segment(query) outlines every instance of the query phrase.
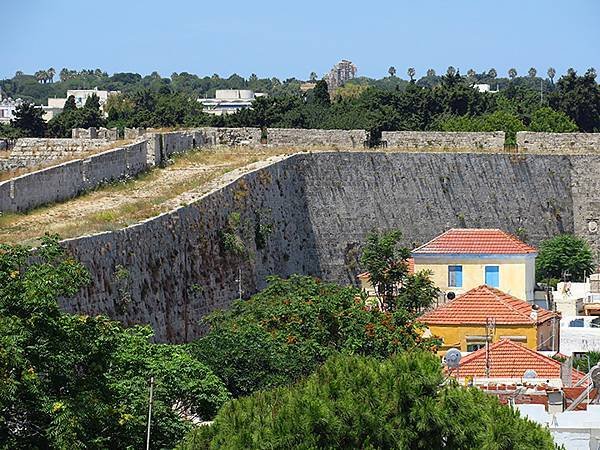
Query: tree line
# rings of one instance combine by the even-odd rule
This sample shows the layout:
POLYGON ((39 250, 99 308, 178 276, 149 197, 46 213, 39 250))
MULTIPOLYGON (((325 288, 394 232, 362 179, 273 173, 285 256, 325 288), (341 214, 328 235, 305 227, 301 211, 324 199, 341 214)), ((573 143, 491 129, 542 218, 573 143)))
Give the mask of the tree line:
MULTIPOLYGON (((69 136, 69 127, 107 126, 112 127, 238 126, 334 129, 367 129, 375 137, 383 131, 405 130, 430 131, 506 131, 508 144, 515 144, 515 132, 524 130, 554 132, 600 132, 600 91, 593 68, 580 75, 572 69, 555 81, 556 71, 548 69, 548 79, 537 78, 533 69, 527 77, 517 77, 514 70, 507 79, 498 79, 494 69, 480 75, 471 71, 465 75, 451 67, 440 77, 433 70, 417 81, 413 70, 408 71, 412 81, 401 80, 394 74, 381 80, 354 79, 331 93, 325 80, 315 81, 313 89, 301 93, 298 80, 287 80, 282 84, 272 80, 232 76, 227 81, 227 87, 264 89, 273 95, 256 99, 252 107, 227 116, 214 116, 204 113, 197 99, 199 93, 211 91, 224 80, 217 77, 200 78, 189 74, 175 74, 170 78, 161 78, 158 74, 143 78, 136 74, 116 74, 109 78, 126 87, 120 94, 110 96, 104 108, 105 116, 77 116, 68 108, 46 126, 36 127, 36 132, 55 137, 69 136), (474 84, 498 80, 499 92, 480 92, 474 84)), ((0 135, 31 135, 31 130, 22 128, 17 120, 13 125, 0 128, 0 135)), ((104 76, 93 72, 82 75, 86 77, 104 76)))

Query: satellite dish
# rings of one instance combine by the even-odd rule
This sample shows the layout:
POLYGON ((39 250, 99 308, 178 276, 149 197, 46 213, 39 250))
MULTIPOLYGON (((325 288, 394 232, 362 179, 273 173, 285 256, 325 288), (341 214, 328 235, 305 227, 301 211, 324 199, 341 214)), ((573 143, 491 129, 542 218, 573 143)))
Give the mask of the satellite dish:
POLYGON ((526 379, 533 379, 538 378, 537 372, 535 370, 531 369, 527 369, 524 373, 523 378, 526 379))
POLYGON ((600 365, 595 365, 590 371, 590 377, 593 383, 594 387, 599 388, 600 386, 600 365))
POLYGON ((444 358, 445 360, 445 364, 446 364, 448 368, 457 368, 459 365, 461 357, 462 356, 460 351, 459 350, 455 348, 450 348, 446 353, 444 358))
POLYGON ((447 296, 448 300, 453 300, 456 296, 457 295, 453 292, 451 291, 446 293, 446 298, 447 296))

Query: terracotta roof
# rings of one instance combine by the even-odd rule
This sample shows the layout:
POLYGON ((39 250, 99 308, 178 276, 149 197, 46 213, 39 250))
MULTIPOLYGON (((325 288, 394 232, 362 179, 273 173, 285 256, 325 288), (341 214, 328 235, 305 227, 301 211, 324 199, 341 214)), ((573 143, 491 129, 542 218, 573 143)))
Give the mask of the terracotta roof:
MULTIPOLYGON (((558 379, 561 375, 561 363, 553 359, 528 348, 521 344, 504 339, 490 345, 490 378, 508 378, 521 379, 527 369, 533 369, 537 374, 537 378, 558 379)), ((482 348, 462 358, 459 367, 459 376, 464 377, 468 376, 485 377, 486 355, 486 349, 482 348)), ((586 375, 573 368, 572 373, 573 382, 578 381, 586 375)))
POLYGON ((526 302, 487 285, 482 285, 468 291, 449 302, 423 315, 419 319, 422 323, 429 324, 451 325, 472 324, 485 324, 488 318, 494 318, 497 325, 530 325, 542 323, 553 317, 560 317, 556 314, 543 308, 537 309, 537 319, 531 319, 532 305, 526 302))
POLYGON ((413 254, 475 254, 524 254, 537 253, 537 249, 526 244, 513 235, 498 229, 451 229, 412 251, 413 254))
MULTIPOLYGON (((407 259, 408 269, 408 273, 410 274, 414 274, 414 260, 413 258, 409 258, 407 259)), ((358 280, 359 279, 368 279, 371 277, 370 276, 369 272, 364 272, 357 275, 358 280)))

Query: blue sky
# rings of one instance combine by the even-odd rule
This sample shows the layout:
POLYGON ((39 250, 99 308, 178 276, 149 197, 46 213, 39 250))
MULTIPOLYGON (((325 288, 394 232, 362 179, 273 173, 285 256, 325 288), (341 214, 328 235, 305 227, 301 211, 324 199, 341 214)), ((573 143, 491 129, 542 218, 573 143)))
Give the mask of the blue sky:
POLYGON ((476 0, 436 0, 345 2, 304 0, 300 2, 217 0, 101 0, 1 0, 0 16, 3 30, 0 42, 0 78, 11 77, 18 69, 30 74, 41 68, 101 68, 109 73, 130 71, 145 74, 157 71, 162 75, 185 71, 201 75, 230 74, 307 78, 312 70, 322 75, 340 58, 350 59, 359 67, 358 75, 382 78, 390 65, 396 66, 399 76, 406 77, 406 69, 412 65, 420 76, 430 67, 440 72, 452 64, 463 72, 472 67, 479 72, 494 67, 502 76, 512 66, 522 75, 533 65, 543 74, 550 65, 560 74, 572 67, 581 72, 590 67, 600 70, 600 0, 504 0, 484 3, 476 0))

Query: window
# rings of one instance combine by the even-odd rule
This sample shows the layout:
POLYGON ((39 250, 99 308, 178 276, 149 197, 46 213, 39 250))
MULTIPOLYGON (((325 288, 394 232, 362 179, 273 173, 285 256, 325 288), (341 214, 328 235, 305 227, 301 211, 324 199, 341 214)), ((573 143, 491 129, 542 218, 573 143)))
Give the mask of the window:
POLYGON ((451 287, 461 288, 463 284, 462 283, 462 266, 458 265, 454 265, 452 266, 448 266, 448 286, 451 287))
POLYGON ((485 269, 485 284, 491 287, 498 288, 499 286, 499 266, 486 266, 485 269))
POLYGON ((575 319, 570 321, 569 326, 570 327, 584 327, 584 321, 581 317, 580 319, 575 319))
POLYGON ((468 343, 467 346, 467 352, 473 352, 485 347, 485 343, 468 343))

